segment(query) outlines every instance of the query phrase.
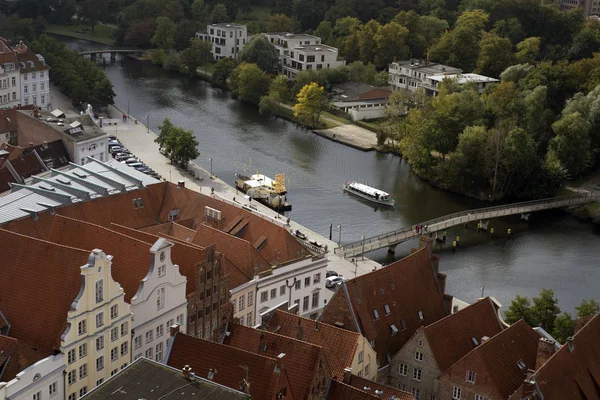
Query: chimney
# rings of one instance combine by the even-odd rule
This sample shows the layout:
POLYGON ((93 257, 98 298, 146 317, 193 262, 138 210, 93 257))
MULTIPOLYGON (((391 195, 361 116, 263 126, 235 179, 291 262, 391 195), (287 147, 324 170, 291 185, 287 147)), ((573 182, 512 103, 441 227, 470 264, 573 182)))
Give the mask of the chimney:
POLYGON ((179 180, 177 185, 178 189, 179 187, 180 189, 185 187, 185 181, 183 180, 179 180))
POLYGON ((351 377, 352 373, 352 369, 347 367, 345 369, 344 367, 343 383, 348 384, 350 384, 351 377))
POLYGON ((170 326, 170 336, 172 337, 176 336, 174 335, 180 331, 180 326, 178 324, 174 324, 170 326))
POLYGON ((191 372, 191 367, 189 365, 185 365, 182 370, 183 376, 188 378, 191 372))
POLYGON ((570 352, 573 352, 575 348, 574 339, 572 336, 570 337, 568 337, 566 341, 566 345, 567 345, 570 352))
POLYGON ((536 357, 535 370, 537 370, 554 354, 555 350, 554 341, 543 337, 539 339, 538 344, 537 353, 536 357))
POLYGON ((437 277, 439 284, 440 291, 442 295, 445 294, 446 280, 446 274, 442 273, 437 273, 437 277))
POLYGON ((382 398, 383 396, 383 392, 384 394, 383 390, 377 389, 376 388, 375 393, 377 397, 378 398, 382 398))
POLYGON ((431 262, 434 269, 435 273, 438 273, 439 272, 439 268, 440 256, 437 254, 432 254, 431 257, 431 262))
POLYGON ((317 331, 318 331, 319 325, 319 320, 317 319, 315 319, 315 326, 314 330, 317 331))

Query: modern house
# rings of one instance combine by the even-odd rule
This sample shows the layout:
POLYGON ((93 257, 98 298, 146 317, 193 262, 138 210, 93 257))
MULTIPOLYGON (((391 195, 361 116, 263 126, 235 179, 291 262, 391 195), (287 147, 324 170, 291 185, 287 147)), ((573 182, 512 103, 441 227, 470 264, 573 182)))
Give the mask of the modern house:
POLYGON ((218 23, 214 24, 211 24, 206 27, 206 32, 197 32, 195 36, 198 39, 211 42, 213 47, 211 53, 214 59, 217 60, 224 58, 229 58, 236 59, 248 40, 247 31, 247 27, 244 25, 232 23, 218 23))
POLYGON ((499 82, 499 80, 494 78, 489 77, 473 73, 466 74, 456 74, 434 75, 426 77, 421 86, 425 89, 425 93, 435 97, 439 92, 439 87, 440 83, 446 80, 454 82, 461 86, 467 84, 474 85, 479 93, 482 94, 490 84, 499 82))
POLYGON ((463 70, 438 63, 432 63, 427 60, 420 60, 412 59, 404 61, 395 61, 390 64, 388 70, 389 75, 388 82, 394 90, 403 89, 413 92, 422 87, 426 82, 426 77, 437 75, 452 75, 461 74, 463 70))
POLYGON ((361 82, 345 82, 333 87, 332 104, 341 110, 349 114, 354 121, 358 120, 382 118, 390 96, 392 92, 389 86, 385 87, 377 87, 361 82))
POLYGON ((338 59, 338 49, 327 45, 321 44, 321 39, 315 36, 306 34, 296 34, 285 32, 265 33, 268 39, 275 47, 279 55, 280 63, 280 67, 279 72, 284 75, 293 80, 298 72, 305 70, 314 70, 336 68, 345 65, 345 61, 338 59))

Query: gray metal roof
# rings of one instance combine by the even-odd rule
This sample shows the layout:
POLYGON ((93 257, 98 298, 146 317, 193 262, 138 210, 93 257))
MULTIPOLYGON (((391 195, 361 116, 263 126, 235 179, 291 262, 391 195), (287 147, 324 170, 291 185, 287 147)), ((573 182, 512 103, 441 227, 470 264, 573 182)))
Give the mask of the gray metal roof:
POLYGON ((0 224, 30 216, 36 217, 36 213, 47 211, 54 212, 54 208, 61 206, 128 191, 144 187, 149 184, 158 183, 158 180, 127 166, 114 161, 102 162, 88 156, 88 163, 83 166, 70 163, 70 169, 62 170, 51 169, 51 174, 45 173, 33 177, 28 185, 12 184, 12 190, 0 196, 0 224))

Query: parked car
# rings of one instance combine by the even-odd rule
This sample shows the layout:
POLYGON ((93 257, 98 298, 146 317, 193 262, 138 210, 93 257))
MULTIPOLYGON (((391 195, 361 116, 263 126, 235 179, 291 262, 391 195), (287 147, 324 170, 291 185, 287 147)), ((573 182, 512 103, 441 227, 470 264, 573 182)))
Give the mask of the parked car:
POLYGON ((142 162, 138 159, 134 157, 132 157, 122 161, 121 162, 121 163, 128 164, 136 163, 140 163, 142 162))
POLYGON ((330 277, 331 276, 339 276, 339 274, 335 271, 331 270, 327 270, 329 271, 326 271, 326 278, 330 277))
POLYGON ((109 153, 117 153, 122 152, 127 149, 121 146, 112 146, 114 147, 109 147, 109 153))
POLYGON ((118 141, 117 137, 113 135, 109 135, 108 137, 109 141, 118 141))
POLYGON ((342 284, 345 280, 343 277, 338 275, 339 276, 331 276, 326 278, 325 286, 328 288, 333 288, 338 286, 342 284))
POLYGON ((134 168, 139 167, 140 167, 144 166, 144 164, 140 162, 134 162, 136 163, 132 163, 126 164, 129 166, 134 168))
POLYGON ((119 161, 121 161, 134 157, 129 151, 125 149, 119 152, 114 152, 112 153, 113 157, 117 159, 119 161), (122 158, 122 160, 119 160, 119 158, 122 158))
POLYGON ((59 120, 57 118, 49 117, 47 119, 46 117, 46 122, 58 122, 59 120))

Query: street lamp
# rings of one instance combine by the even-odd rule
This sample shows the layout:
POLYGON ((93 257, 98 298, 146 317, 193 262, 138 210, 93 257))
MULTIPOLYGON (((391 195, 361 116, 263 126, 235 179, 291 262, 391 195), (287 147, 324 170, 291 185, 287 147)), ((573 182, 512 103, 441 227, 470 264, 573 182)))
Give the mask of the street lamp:
POLYGON ((338 225, 339 233, 339 239, 338 243, 341 248, 342 229, 342 225, 338 225))
POLYGON ((365 244, 365 237, 363 234, 362 239, 362 259, 364 262, 364 254, 365 248, 364 250, 365 244))
POLYGON ((293 281, 291 285, 289 283, 289 279, 286 279, 286 286, 288 289, 289 294, 288 309, 292 308, 291 307, 291 297, 292 289, 295 285, 297 281, 297 277, 294 277, 293 281))
POLYGON ((212 163, 212 158, 209 158, 210 164, 210 176, 212 179, 213 174, 212 163))
POLYGON ((147 119, 147 133, 149 133, 149 114, 146 115, 147 119))

